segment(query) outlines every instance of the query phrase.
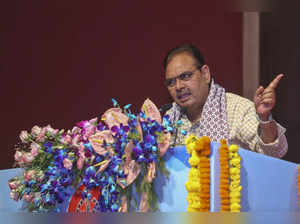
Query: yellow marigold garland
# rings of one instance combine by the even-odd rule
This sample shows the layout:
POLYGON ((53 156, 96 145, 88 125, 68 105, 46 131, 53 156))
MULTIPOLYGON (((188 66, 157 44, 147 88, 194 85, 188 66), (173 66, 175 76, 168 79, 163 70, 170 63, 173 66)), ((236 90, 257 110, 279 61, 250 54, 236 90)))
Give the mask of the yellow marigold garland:
POLYGON ((230 211, 233 212, 240 212, 241 206, 240 201, 241 203, 241 193, 242 187, 240 183, 240 172, 241 164, 240 166, 241 158, 238 153, 238 146, 236 145, 230 145, 229 150, 229 154, 230 162, 229 160, 230 168, 229 170, 230 174, 230 211))
POLYGON ((188 204, 187 212, 208 212, 210 209, 210 160, 208 156, 210 155, 210 139, 205 136, 199 138, 191 134, 185 141, 187 152, 192 155, 189 160, 189 163, 191 166, 188 176, 188 180, 185 185, 186 188, 188 192, 187 198, 188 204))
POLYGON ((219 150, 219 154, 220 170, 220 187, 219 191, 221 208, 221 212, 231 211, 230 210, 230 197, 229 180, 229 151, 228 146, 226 142, 226 140, 222 139, 220 143, 221 143, 219 150))

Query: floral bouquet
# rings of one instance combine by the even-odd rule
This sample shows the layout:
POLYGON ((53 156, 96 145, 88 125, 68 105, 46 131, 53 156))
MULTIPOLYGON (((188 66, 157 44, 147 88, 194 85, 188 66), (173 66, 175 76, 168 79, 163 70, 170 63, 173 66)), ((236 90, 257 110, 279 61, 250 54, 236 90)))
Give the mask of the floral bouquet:
POLYGON ((167 115, 162 118, 157 108, 148 98, 144 103, 139 114, 135 116, 130 110, 130 104, 121 108, 115 100, 113 100, 114 107, 106 111, 99 120, 95 118, 88 121, 81 121, 71 130, 62 130, 54 129, 49 125, 42 128, 34 125, 30 133, 22 131, 20 135, 21 142, 16 145, 15 159, 17 167, 23 168, 24 173, 9 180, 10 196, 16 201, 21 200, 25 202, 25 209, 34 212, 52 212, 58 211, 57 206, 71 198, 71 202, 68 208, 70 212, 80 211, 97 212, 125 212, 133 210, 144 211, 157 210, 157 201, 153 186, 153 181, 158 168, 163 175, 167 176, 168 172, 165 167, 162 157, 166 152, 170 144, 170 139, 173 129, 167 115), (133 193, 133 184, 140 197, 139 203, 135 203, 135 208, 132 207, 133 193), (76 192, 71 195, 72 190, 76 192))

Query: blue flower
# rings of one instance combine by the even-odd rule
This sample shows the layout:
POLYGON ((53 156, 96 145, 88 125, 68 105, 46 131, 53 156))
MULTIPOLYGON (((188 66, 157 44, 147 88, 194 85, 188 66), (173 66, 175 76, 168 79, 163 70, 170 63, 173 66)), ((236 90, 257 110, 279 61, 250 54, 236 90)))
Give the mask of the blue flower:
POLYGON ((188 134, 187 133, 187 131, 185 130, 181 130, 181 133, 184 135, 188 134))

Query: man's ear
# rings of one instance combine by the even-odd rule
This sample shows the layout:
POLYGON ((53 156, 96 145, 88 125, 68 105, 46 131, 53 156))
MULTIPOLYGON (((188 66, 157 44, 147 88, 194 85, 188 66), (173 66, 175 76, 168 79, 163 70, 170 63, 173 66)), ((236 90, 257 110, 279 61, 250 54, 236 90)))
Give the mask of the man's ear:
POLYGON ((201 68, 201 70, 200 70, 202 74, 203 74, 207 84, 209 84, 211 79, 210 71, 208 66, 207 65, 203 65, 201 68))

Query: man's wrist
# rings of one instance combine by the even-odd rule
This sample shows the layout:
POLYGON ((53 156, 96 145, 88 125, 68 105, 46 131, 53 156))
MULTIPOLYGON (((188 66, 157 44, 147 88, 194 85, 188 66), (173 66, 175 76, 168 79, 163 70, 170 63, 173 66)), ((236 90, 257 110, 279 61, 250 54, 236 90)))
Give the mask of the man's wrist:
POLYGON ((268 115, 264 116, 256 114, 256 117, 259 123, 262 124, 268 124, 273 121, 273 118, 271 113, 268 115))

